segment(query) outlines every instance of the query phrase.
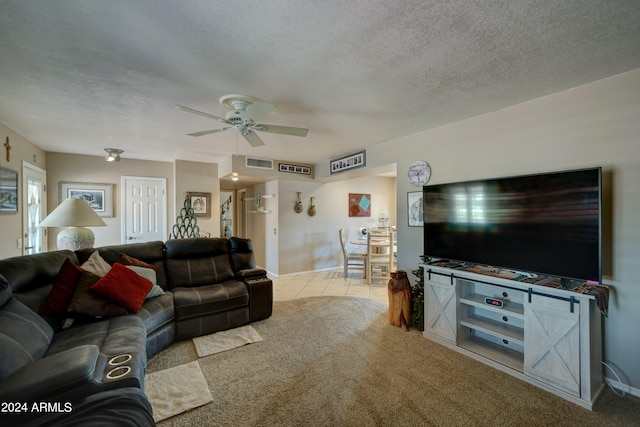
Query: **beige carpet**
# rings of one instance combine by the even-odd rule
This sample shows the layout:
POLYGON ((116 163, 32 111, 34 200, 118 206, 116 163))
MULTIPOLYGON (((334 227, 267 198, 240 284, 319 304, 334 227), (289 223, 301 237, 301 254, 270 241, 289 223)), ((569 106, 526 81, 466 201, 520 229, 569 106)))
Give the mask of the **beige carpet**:
POLYGON ((211 402, 212 398, 198 362, 194 361, 156 372, 147 374, 145 378, 145 393, 152 405, 154 421, 158 422, 197 407, 211 402))
MULTIPOLYGON (((428 340, 417 329, 406 332, 389 325, 386 306, 370 300, 340 297, 312 297, 274 303, 274 313, 271 318, 252 325, 264 339, 261 343, 198 359, 214 401, 161 422, 160 426, 464 426, 637 426, 640 419, 640 402, 634 396, 620 399, 608 389, 592 412, 428 340)), ((192 340, 172 344, 148 363, 151 372, 198 360, 192 340)))
POLYGON ((193 342, 199 357, 203 357, 240 347, 245 345, 262 341, 262 337, 258 334, 254 328, 249 325, 200 337, 193 338, 193 342))

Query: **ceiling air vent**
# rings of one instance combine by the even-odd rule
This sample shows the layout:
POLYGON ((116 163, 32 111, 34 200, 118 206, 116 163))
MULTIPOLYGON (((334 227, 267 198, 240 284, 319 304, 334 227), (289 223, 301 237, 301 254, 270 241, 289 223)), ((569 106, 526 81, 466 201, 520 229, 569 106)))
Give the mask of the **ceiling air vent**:
POLYGON ((273 170, 274 166, 274 164, 273 160, 254 158, 246 157, 245 160, 245 166, 249 168, 255 168, 273 170))

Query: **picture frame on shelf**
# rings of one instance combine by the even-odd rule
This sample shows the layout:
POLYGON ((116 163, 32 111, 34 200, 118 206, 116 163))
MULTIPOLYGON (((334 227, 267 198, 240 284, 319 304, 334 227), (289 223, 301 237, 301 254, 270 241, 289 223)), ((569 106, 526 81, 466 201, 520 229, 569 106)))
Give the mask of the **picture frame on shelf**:
POLYGON ((70 182, 66 181, 59 181, 59 203, 70 198, 86 200, 98 215, 102 217, 114 217, 113 202, 114 184, 102 183, 70 182))
POLYGON ((188 199, 196 217, 202 217, 211 218, 211 193, 199 192, 187 192, 187 199, 188 199))
POLYGON ((18 172, 0 166, 0 214, 14 214, 18 213, 18 172))
POLYGON ((407 205, 408 227, 424 227, 423 204, 423 191, 417 191, 415 192, 407 192, 407 205))

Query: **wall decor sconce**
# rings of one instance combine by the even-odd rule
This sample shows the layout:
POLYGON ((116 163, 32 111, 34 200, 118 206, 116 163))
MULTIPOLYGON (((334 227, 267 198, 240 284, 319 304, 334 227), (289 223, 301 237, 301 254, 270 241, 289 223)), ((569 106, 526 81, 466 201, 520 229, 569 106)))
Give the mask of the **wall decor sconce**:
POLYGON ((297 192, 297 196, 296 201, 294 207, 294 212, 298 214, 302 212, 304 209, 302 204, 301 195, 302 194, 301 192, 297 192))
POLYGON ((110 148, 106 148, 104 149, 108 154, 105 158, 106 162, 120 161, 120 156, 124 151, 120 149, 110 148))
POLYGON ((310 206, 308 210, 308 214, 311 218, 312 217, 316 215, 316 208, 314 202, 315 197, 311 197, 310 200, 310 206))

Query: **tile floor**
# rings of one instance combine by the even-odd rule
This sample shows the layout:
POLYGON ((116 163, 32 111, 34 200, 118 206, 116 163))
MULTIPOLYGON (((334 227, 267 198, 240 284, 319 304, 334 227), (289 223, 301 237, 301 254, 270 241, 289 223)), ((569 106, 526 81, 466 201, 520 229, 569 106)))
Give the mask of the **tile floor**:
POLYGON ((354 296, 374 300, 388 304, 387 283, 379 280, 374 282, 370 285, 362 277, 362 273, 355 272, 351 273, 345 279, 342 268, 319 272, 295 274, 276 278, 272 277, 274 292, 274 300, 288 300, 310 296, 354 296))

